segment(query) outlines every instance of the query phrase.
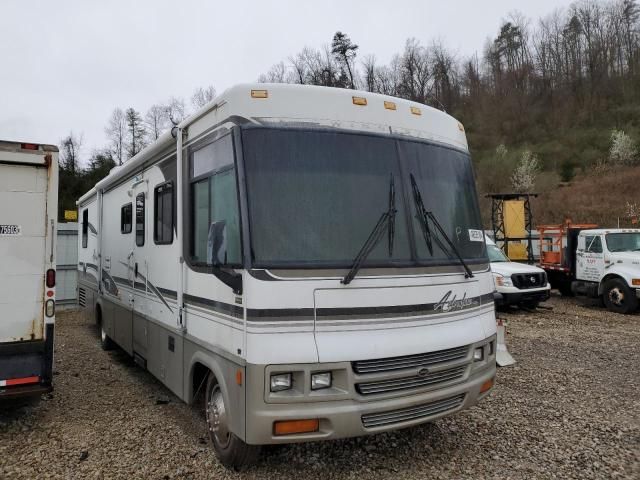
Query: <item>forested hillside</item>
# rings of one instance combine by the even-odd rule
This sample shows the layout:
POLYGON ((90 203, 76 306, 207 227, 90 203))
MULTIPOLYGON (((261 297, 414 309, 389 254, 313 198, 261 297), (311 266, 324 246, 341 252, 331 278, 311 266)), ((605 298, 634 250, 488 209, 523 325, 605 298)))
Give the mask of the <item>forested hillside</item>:
MULTIPOLYGON (((637 0, 581 0, 564 9, 558 9, 539 19, 528 19, 515 12, 505 17, 500 28, 470 57, 462 56, 439 41, 424 43, 409 37, 402 49, 386 64, 380 63, 374 54, 360 54, 367 49, 343 32, 336 32, 331 43, 324 46, 301 46, 300 51, 279 62, 258 79, 263 82, 287 82, 359 89, 402 97, 445 110, 460 120, 465 126, 476 167, 478 185, 487 219, 488 203, 483 196, 488 192, 535 191, 541 195, 534 204, 535 222, 561 221, 568 215, 575 221, 611 224, 638 212, 640 203, 640 156, 637 145, 640 140, 640 7, 637 0)), ((110 145, 92 156, 92 163, 102 169, 108 162, 120 164, 186 114, 185 100, 172 98, 164 104, 152 106, 144 116, 132 108, 115 110, 106 130, 110 145)), ((197 107, 213 97, 215 89, 197 89, 192 99, 193 106, 197 107)))

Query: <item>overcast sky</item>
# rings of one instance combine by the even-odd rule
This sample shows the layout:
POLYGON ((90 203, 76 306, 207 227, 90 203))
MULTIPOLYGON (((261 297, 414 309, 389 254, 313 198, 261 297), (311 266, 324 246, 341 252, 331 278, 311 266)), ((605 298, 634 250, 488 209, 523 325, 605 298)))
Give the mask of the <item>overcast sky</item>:
POLYGON ((0 139, 56 143, 71 130, 84 136, 83 160, 95 149, 105 146, 104 126, 114 107, 133 107, 144 113, 150 105, 164 101, 170 96, 181 96, 188 100, 196 87, 214 85, 219 92, 237 83, 254 81, 272 65, 299 51, 305 45, 319 47, 330 42, 336 29, 345 32, 360 46, 359 55, 375 54, 380 63, 387 63, 394 53, 401 51, 407 38, 414 37, 424 44, 439 38, 461 57, 481 51, 487 37, 495 35, 502 19, 516 8, 533 20, 571 2, 563 0, 510 1, 506 0, 393 0, 237 1, 173 0, 124 1, 116 0, 0 0, 0 139))

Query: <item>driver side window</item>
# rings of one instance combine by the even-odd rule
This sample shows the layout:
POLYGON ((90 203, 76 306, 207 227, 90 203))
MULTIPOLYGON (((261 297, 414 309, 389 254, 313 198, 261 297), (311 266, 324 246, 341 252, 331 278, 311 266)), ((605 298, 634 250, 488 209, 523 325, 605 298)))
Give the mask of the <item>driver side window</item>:
POLYGON ((602 247, 601 240, 600 236, 587 236, 585 240, 586 248, 586 253, 603 253, 602 247))

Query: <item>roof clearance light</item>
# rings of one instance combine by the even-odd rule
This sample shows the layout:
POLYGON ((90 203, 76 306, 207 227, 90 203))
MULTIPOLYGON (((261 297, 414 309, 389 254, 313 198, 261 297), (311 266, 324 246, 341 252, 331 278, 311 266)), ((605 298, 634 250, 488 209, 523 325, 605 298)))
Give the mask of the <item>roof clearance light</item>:
POLYGON ((420 108, 416 107, 411 107, 410 109, 412 114, 420 116, 422 113, 420 108))
POLYGON ((396 105, 394 102, 388 101, 384 101, 384 108, 390 110, 396 110, 396 105))
POLYGON ((367 104, 367 99, 363 97, 361 97, 353 96, 352 99, 354 105, 366 106, 367 104))
POLYGON ((268 91, 266 90, 251 90, 251 97, 254 98, 259 98, 263 99, 264 98, 268 98, 268 91))

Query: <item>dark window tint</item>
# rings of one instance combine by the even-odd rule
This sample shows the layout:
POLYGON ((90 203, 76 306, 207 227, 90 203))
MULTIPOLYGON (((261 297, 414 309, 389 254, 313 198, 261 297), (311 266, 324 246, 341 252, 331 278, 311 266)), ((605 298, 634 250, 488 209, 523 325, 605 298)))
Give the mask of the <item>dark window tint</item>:
POLYGON ((173 240, 173 204, 174 200, 173 189, 173 184, 169 182, 156 187, 154 193, 154 240, 156 244, 170 244, 173 240))
POLYGON ((121 207, 121 233, 126 234, 131 233, 132 229, 132 204, 130 203, 121 207))
POLYGON ((82 214, 82 248, 87 248, 88 240, 88 209, 85 209, 82 214))
POLYGON ((197 264, 207 264, 208 235, 212 222, 224 222, 225 226, 226 252, 226 264, 233 265, 241 264, 240 224, 239 219, 237 184, 234 163, 232 136, 227 135, 193 153, 191 159, 192 177, 200 177, 191 183, 192 213, 192 238, 191 253, 193 262, 197 264))
POLYGON ((143 246, 145 242, 145 193, 141 193, 136 196, 136 246, 143 246))

